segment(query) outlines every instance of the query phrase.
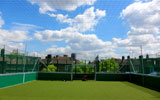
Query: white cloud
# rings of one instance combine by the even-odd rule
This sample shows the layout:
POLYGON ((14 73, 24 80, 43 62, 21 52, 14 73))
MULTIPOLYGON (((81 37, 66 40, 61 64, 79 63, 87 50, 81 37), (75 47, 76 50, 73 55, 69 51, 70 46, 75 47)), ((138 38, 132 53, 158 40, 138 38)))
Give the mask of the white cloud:
POLYGON ((8 51, 8 53, 12 52, 12 50, 17 50, 18 48, 19 52, 23 53, 21 52, 23 52, 24 54, 24 49, 25 45, 22 43, 8 43, 6 44, 5 45, 6 51, 8 51), (22 50, 23 50, 23 51, 22 51, 22 50))
POLYGON ((95 13, 98 18, 98 19, 103 17, 106 16, 106 11, 104 9, 103 11, 98 9, 97 8, 95 13))
POLYGON ((39 9, 40 13, 44 14, 48 11, 53 11, 51 12, 56 11, 56 9, 58 9, 70 11, 76 10, 78 7, 85 5, 93 5, 96 0, 27 0, 33 4, 37 4, 41 7, 39 9))
POLYGON ((153 28, 159 26, 160 24, 160 18, 159 20, 160 14, 160 0, 153 0, 149 2, 136 2, 130 5, 125 9, 122 11, 121 16, 123 18, 127 20, 129 25, 133 26, 134 27, 152 28, 153 26, 153 28))
MULTIPOLYGON (((68 44, 70 49, 65 50, 65 47, 61 48, 58 48, 64 51, 68 51, 72 50, 72 52, 76 51, 80 51, 78 53, 84 56, 87 55, 89 56, 97 54, 101 55, 110 54, 117 56, 118 56, 118 52, 127 50, 127 52, 131 49, 136 51, 140 51, 140 45, 143 45, 143 48, 147 50, 147 51, 143 53, 147 53, 153 51, 152 47, 153 49, 157 48, 156 46, 160 44, 160 43, 157 43, 159 38, 157 37, 160 32, 159 31, 160 23, 160 19, 158 19, 159 15, 160 15, 159 4, 158 0, 152 0, 154 1, 149 1, 141 2, 143 1, 138 1, 130 5, 124 9, 121 13, 121 18, 125 19, 130 27, 130 29, 127 34, 127 38, 123 39, 119 38, 114 38, 113 37, 112 42, 103 41, 100 39, 94 34, 83 34, 80 32, 84 32, 88 30, 93 30, 95 25, 98 23, 98 20, 106 15, 106 12, 98 9, 95 10, 94 7, 87 9, 83 14, 77 15, 74 19, 68 18, 68 15, 64 15, 60 14, 58 16, 53 14, 52 17, 55 17, 61 22, 70 24, 70 28, 63 29, 59 31, 47 30, 39 32, 37 32, 35 36, 41 40, 46 41, 46 40, 53 41, 64 41, 68 44), (120 48, 121 46, 121 50, 117 50, 120 48)), ((137 56, 141 52, 136 52, 137 56)), ((56 50, 59 51, 61 50, 56 50)))
POLYGON ((150 27, 146 28, 140 27, 134 27, 132 26, 130 30, 127 34, 128 35, 140 35, 144 34, 143 35, 150 34, 154 35, 152 34, 158 34, 159 32, 159 28, 157 27, 150 27))
POLYGON ((100 39, 94 34, 84 34, 80 33, 75 29, 70 27, 70 28, 63 29, 59 31, 49 30, 41 31, 37 31, 37 34, 36 32, 35 37, 42 41, 66 41, 64 42, 69 43, 72 48, 79 50, 89 50, 100 49, 107 46, 111 46, 113 44, 110 42, 105 42, 100 39))
POLYGON ((114 45, 115 45, 119 47, 125 47, 131 45, 130 40, 128 39, 115 38, 112 39, 114 45))
POLYGON ((80 58, 81 57, 84 56, 89 55, 91 55, 86 58, 90 58, 92 55, 92 58, 96 56, 96 54, 99 55, 106 55, 103 53, 107 52, 111 52, 107 55, 110 56, 112 56, 109 54, 113 54, 116 55, 113 50, 114 46, 113 47, 112 42, 107 41, 103 41, 100 39, 94 34, 83 34, 77 31, 75 28, 69 27, 70 28, 63 29, 59 31, 50 30, 38 31, 36 32, 35 37, 40 40, 43 41, 51 41, 49 42, 56 41, 65 41, 65 43, 69 46, 63 47, 52 47, 47 49, 46 52, 50 53, 59 54, 69 54, 74 52, 78 54, 80 58))
MULTIPOLYGON (((23 30, 22 32, 21 27, 19 31, 17 27, 17 30, 9 30, 1 29, 1 27, 0 28, 0 39, 1 43, 4 42, 2 43, 9 42, 21 42, 25 40, 30 40, 31 38, 27 36, 28 32, 29 31, 23 30)), ((1 26, 5 23, 4 22, 2 18, 1 17, 0 15, 0 20, 1 26)), ((28 24, 24 24, 25 26, 26 25, 28 24)), ((23 25, 23 24, 20 24, 20 25, 23 25)), ((19 25, 18 23, 15 24, 18 24, 19 25)))
POLYGON ((53 53, 59 55, 64 54, 68 54, 72 52, 72 50, 70 46, 65 46, 67 47, 62 47, 56 48, 58 47, 54 48, 56 47, 46 49, 47 54, 48 53, 52 53, 51 54, 53 53))
POLYGON ((32 26, 30 25, 26 24, 14 23, 18 26, 19 24, 19 27, 20 25, 19 30, 17 26, 17 30, 12 30, 14 29, 10 30, 3 29, 1 28, 4 23, 3 19, 2 19, 0 15, 0 45, 1 49, 4 45, 6 45, 6 49, 9 50, 17 49, 17 48, 21 49, 24 48, 23 41, 27 40, 31 40, 32 38, 31 39, 28 35, 29 32, 26 30, 22 30, 22 26, 27 26, 28 28, 32 26))
POLYGON ((133 44, 132 45, 136 44, 135 45, 137 44, 138 45, 144 45, 144 46, 148 44, 149 43, 154 42, 154 38, 155 39, 153 35, 135 35, 127 37, 131 40, 129 41, 133 44))
POLYGON ((126 7, 121 13, 121 19, 122 17, 126 21, 130 28, 130 29, 127 34, 127 38, 123 39, 114 38, 113 41, 114 44, 121 47, 124 47, 124 49, 132 49, 136 51, 140 49, 140 45, 143 45, 143 49, 146 51, 142 51, 146 54, 147 53, 155 52, 156 49, 157 51, 160 45, 159 39, 160 29, 160 0, 139 0, 134 3, 126 7))
POLYGON ((88 9, 81 15, 77 15, 73 20, 73 24, 72 22, 73 27, 77 28, 78 29, 82 32, 84 32, 88 30, 94 30, 94 26, 98 23, 99 19, 105 16, 107 14, 105 13, 107 12, 103 11, 97 9, 94 13, 94 7, 92 7, 88 9))
MULTIPOLYGON (((105 57, 107 56, 112 57, 117 57, 121 56, 125 54, 127 55, 132 53, 128 51, 132 50, 133 51, 135 55, 140 55, 141 50, 139 45, 143 45, 143 52, 144 54, 151 53, 155 53, 155 50, 160 50, 159 48, 160 44, 160 11, 160 0, 136 0, 136 2, 126 7, 121 13, 121 18, 125 20, 130 28, 130 29, 127 33, 127 37, 123 39, 121 38, 114 38, 113 37, 112 42, 106 41, 104 41, 100 39, 94 34, 82 34, 82 32, 85 32, 89 30, 94 30, 94 26, 98 23, 99 19, 104 18, 102 17, 106 16, 106 11, 104 10, 95 9, 94 7, 89 8, 84 11, 84 13, 78 15, 73 18, 69 18, 69 17, 70 16, 61 14, 47 13, 49 16, 54 17, 59 21, 63 23, 68 23, 70 26, 67 28, 59 30, 51 30, 37 31, 35 35, 35 37, 41 41, 48 41, 52 42, 57 41, 64 41, 68 45, 65 47, 57 47, 59 46, 48 48, 43 54, 51 53, 56 54, 69 54, 73 52, 77 53, 80 58, 92 58, 92 59, 97 55, 99 55, 105 57), (126 53, 120 53, 122 52, 120 51, 124 52, 126 53)), ((42 13, 46 13, 48 11, 54 11, 57 9, 68 10, 72 10, 70 9, 64 8, 60 8, 46 5, 46 7, 44 7, 40 6, 42 10, 42 13), (46 8, 48 6, 50 8, 46 8)))
POLYGON ((71 27, 77 28, 80 32, 82 32, 94 30, 94 26, 98 23, 99 19, 100 19, 106 16, 106 11, 104 10, 95 9, 97 10, 95 11, 94 12, 95 8, 93 7, 86 9, 84 13, 82 14, 77 15, 75 18, 69 18, 68 15, 58 14, 52 13, 57 10, 55 9, 69 10, 67 11, 75 10, 77 7, 85 5, 93 5, 96 0, 40 0, 42 1, 38 0, 28 0, 33 4, 38 4, 40 6, 39 11, 40 9, 40 13, 44 14, 48 14, 50 17, 54 17, 59 21, 62 23, 68 23, 70 26, 71 27))
MULTIPOLYGON (((32 2, 32 4, 38 4, 40 7, 40 13, 44 14, 48 14, 50 17, 54 17, 55 18, 62 23, 66 23, 69 24, 69 27, 59 30, 50 30, 38 31, 35 33, 35 37, 41 41, 66 41, 64 42, 68 45, 65 47, 53 47, 49 48, 44 52, 41 54, 53 53, 54 51, 54 54, 69 54, 73 52, 75 52, 81 56, 81 57, 84 56, 86 57, 88 55, 87 59, 88 58, 95 56, 95 54, 99 54, 103 55, 104 56, 106 54, 102 54, 105 52, 110 51, 110 54, 114 54, 113 49, 112 43, 108 41, 103 41, 100 39, 94 34, 83 34, 80 32, 92 31, 97 24, 100 19, 106 16, 106 11, 104 10, 95 9, 94 7, 91 7, 85 10, 84 13, 78 15, 73 18, 69 18, 69 16, 68 15, 58 14, 53 13, 58 9, 60 9, 70 11, 74 10, 78 7, 84 5, 93 5, 96 0, 64 0, 58 1, 54 0, 42 1, 32 0, 28 0, 32 2), (67 3, 65 2, 68 1, 67 3)), ((107 54, 110 56, 112 55, 107 54)))
POLYGON ((8 42, 13 42, 11 41, 16 42, 21 42, 25 40, 29 40, 32 39, 27 36, 28 32, 26 31, 12 31, 4 30, 0 29, 0 36, 3 41, 8 42))
POLYGON ((13 23, 13 25, 11 29, 12 30, 18 30, 25 31, 36 30, 40 28, 43 28, 32 24, 25 24, 13 22, 12 25, 13 23))
POLYGON ((149 45, 149 43, 155 44, 154 43, 156 40, 156 35, 154 34, 158 34, 160 33, 159 29, 160 25, 160 19, 156 18, 159 17, 160 17, 160 2, 156 2, 160 0, 152 0, 154 1, 146 2, 137 2, 128 6, 126 9, 122 11, 121 16, 121 17, 126 19, 127 20, 129 25, 130 25, 131 29, 128 33, 128 38, 131 40, 132 44, 138 44, 149 45))
POLYGON ((69 18, 68 19, 68 15, 56 14, 58 15, 53 14, 49 14, 49 16, 54 17, 56 17, 56 19, 63 23, 67 23, 72 27, 76 28, 77 29, 81 32, 84 32, 90 30, 94 30, 94 26, 96 26, 96 25, 100 19, 106 16, 106 11, 104 10, 95 9, 97 10, 95 11, 94 12, 95 8, 93 7, 86 9, 83 14, 80 14, 78 15, 74 18, 73 19, 69 18))
POLYGON ((42 53, 44 55, 50 54, 57 55, 63 55, 65 54, 70 55, 71 53, 75 53, 77 54, 77 58, 80 59, 86 59, 91 60, 96 59, 94 58, 98 55, 102 57, 118 57, 118 56, 113 49, 109 48, 110 47, 106 48, 108 47, 104 47, 101 49, 100 49, 96 50, 98 49, 86 51, 82 50, 77 50, 69 46, 65 46, 67 47, 53 47, 46 49, 47 50, 42 53))

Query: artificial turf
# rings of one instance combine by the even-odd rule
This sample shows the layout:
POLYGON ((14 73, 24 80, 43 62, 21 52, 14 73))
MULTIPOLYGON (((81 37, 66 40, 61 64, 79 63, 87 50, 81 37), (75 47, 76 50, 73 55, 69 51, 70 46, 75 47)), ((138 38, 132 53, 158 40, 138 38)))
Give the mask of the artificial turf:
POLYGON ((31 82, 24 84, 12 87, 1 89, 0 90, 0 100, 160 100, 160 92, 155 91, 127 82, 113 82, 93 81, 84 81, 86 82, 80 81, 66 81, 68 82, 60 81, 33 81, 35 82, 31 82))

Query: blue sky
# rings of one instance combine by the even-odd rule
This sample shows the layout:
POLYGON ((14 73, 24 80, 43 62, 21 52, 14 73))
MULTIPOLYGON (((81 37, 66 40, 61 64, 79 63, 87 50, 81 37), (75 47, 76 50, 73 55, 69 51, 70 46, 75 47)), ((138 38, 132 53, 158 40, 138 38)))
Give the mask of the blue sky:
POLYGON ((141 19, 148 20, 150 19, 147 17, 143 18, 143 14, 147 14, 151 16, 159 16, 160 11, 152 7, 159 6, 159 0, 87 0, 80 0, 80 2, 72 0, 61 0, 64 2, 58 2, 58 3, 54 0, 0 0, 0 15, 1 19, 4 23, 0 25, 0 34, 4 37, 0 40, 2 41, 0 45, 7 45, 9 49, 13 49, 18 48, 23 49, 25 44, 27 44, 27 51, 32 53, 33 52, 43 56, 49 53, 54 55, 59 54, 61 55, 66 54, 70 55, 70 53, 75 52, 81 58, 93 58, 97 55, 108 57, 119 57, 122 55, 127 55, 131 53, 135 52, 135 56, 139 54, 139 49, 138 45, 142 45, 147 49, 145 53, 154 53, 158 52, 159 48, 155 51, 151 48, 147 48, 152 44, 156 45, 153 48, 155 49, 158 44, 159 40, 159 28, 160 24, 156 17, 150 21, 158 21, 157 23, 153 22, 147 23, 141 19), (67 7, 62 3, 70 1, 70 3, 66 3, 67 7), (152 9, 151 12, 144 11, 148 9, 152 9), (141 39, 146 36, 147 40, 141 39), (88 10, 88 14, 84 13, 88 10), (132 36, 137 33, 139 35, 132 36), (55 15, 50 17, 50 14, 55 15), (149 40, 153 43, 147 42, 149 40), (86 16, 90 16, 91 13, 91 18, 86 16), (136 18, 137 15, 140 18, 136 18), (6 31, 7 35, 4 35, 6 31), (20 33, 23 36, 19 36, 20 33), (132 46, 137 44, 138 46, 132 46), (70 34, 72 36, 70 39, 70 34), (14 41, 14 36, 16 36, 14 41), (91 41, 95 41, 91 43, 91 41), (124 54, 121 52, 125 52, 124 54))

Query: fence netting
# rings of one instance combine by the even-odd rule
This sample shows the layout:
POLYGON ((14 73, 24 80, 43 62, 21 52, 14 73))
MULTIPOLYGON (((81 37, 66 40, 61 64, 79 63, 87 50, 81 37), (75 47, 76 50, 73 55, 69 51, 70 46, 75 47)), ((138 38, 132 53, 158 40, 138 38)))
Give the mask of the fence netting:
POLYGON ((127 59, 125 59, 122 57, 121 63, 119 65, 119 72, 126 73, 128 72, 133 73, 145 74, 159 76, 160 74, 160 58, 158 57, 150 58, 149 55, 146 55, 146 57, 140 56, 138 57, 140 58, 130 58, 129 55, 127 59))
MULTIPOLYGON (((47 61, 47 59, 43 59, 42 63, 38 66, 40 66, 40 71, 45 72, 69 72, 73 74, 96 74, 94 73, 102 74, 100 73, 105 74, 103 73, 109 74, 120 73, 124 74, 128 73, 143 74, 159 76, 160 74, 160 57, 154 57, 147 55, 144 57, 145 56, 140 56, 136 58, 130 57, 129 55, 126 59, 125 57, 119 58, 111 58, 101 59, 98 57, 96 57, 94 61, 89 61, 89 63, 85 63, 81 62, 75 64, 75 62, 74 61, 69 64, 69 61, 65 60, 61 61, 61 59, 55 60, 54 57, 50 60, 47 61), (50 63, 47 63, 48 62, 50 63)), ((76 62, 78 62, 77 60, 76 62)))
POLYGON ((0 74, 11 73, 27 72, 33 72, 38 71, 38 62, 39 58, 34 56, 28 56, 27 54, 23 53, 22 53, 19 51, 18 50, 8 51, 4 49, 1 49, 0 52, 1 50, 0 61, 0 74))

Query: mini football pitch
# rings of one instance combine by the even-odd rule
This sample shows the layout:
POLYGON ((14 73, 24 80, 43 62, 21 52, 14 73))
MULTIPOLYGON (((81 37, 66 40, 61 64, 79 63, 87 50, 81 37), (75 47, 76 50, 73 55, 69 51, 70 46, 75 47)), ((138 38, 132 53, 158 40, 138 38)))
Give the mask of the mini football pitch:
POLYGON ((4 88, 0 89, 0 100, 160 100, 160 92, 159 92, 146 88, 127 82, 119 82, 106 81, 108 82, 102 81, 35 81, 31 82, 15 86, 11 87, 4 88))

